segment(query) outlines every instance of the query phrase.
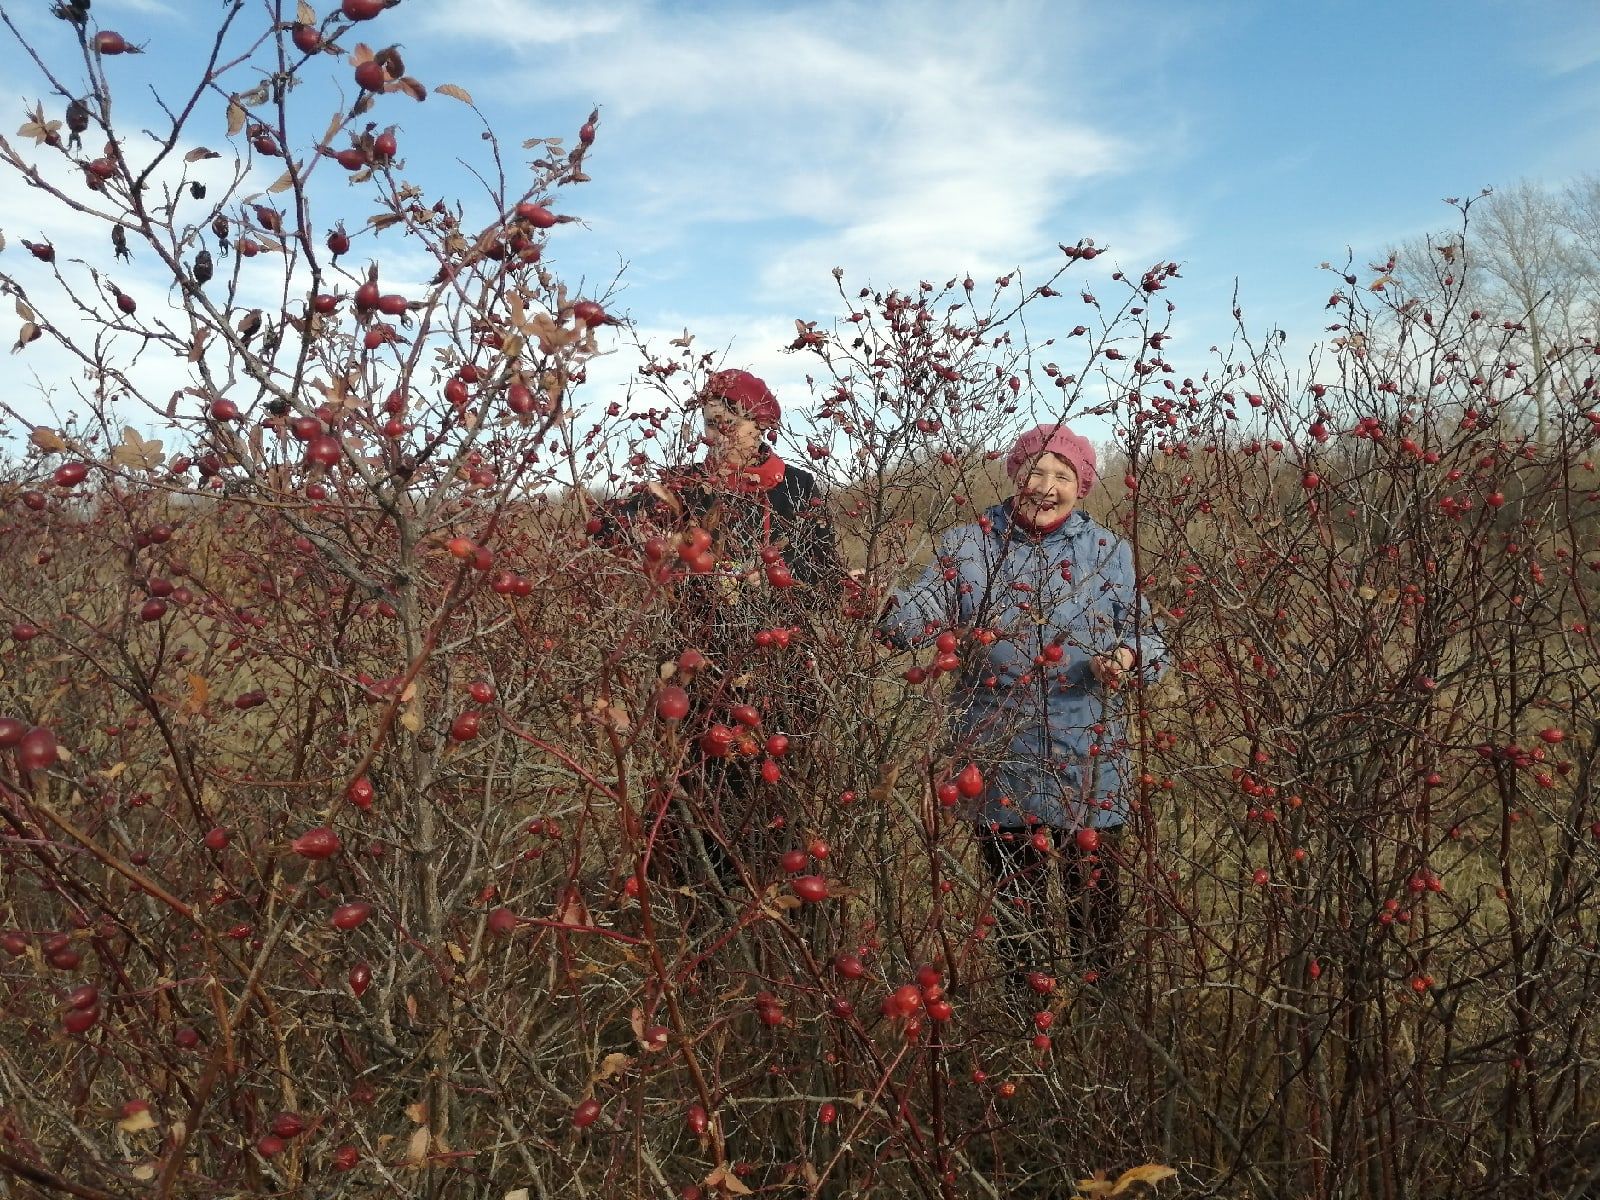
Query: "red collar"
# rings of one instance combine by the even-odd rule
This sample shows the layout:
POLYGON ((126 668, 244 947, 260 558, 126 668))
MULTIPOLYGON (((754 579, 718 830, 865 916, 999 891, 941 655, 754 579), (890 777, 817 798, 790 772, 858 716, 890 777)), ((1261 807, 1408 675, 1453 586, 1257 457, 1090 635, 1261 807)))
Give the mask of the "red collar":
POLYGON ((729 472, 712 467, 712 476, 719 485, 735 492, 754 493, 769 491, 781 482, 785 474, 787 464, 777 455, 769 451, 760 463, 752 467, 729 472))
POLYGON ((1012 510, 1013 522, 1026 533, 1036 538, 1041 538, 1058 530, 1071 518, 1073 512, 1069 511, 1066 515, 1050 523, 1036 523, 1021 512, 1019 506, 1013 505, 1012 510))

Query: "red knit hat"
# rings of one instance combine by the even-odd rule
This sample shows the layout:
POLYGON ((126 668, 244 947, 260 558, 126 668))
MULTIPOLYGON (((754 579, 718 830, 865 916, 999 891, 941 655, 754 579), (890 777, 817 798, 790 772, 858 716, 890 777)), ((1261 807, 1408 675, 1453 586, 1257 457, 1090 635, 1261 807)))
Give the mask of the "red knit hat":
POLYGON ((748 371, 736 369, 715 372, 709 379, 701 394, 702 401, 718 397, 763 428, 775 428, 781 421, 781 408, 777 399, 765 382, 748 371))
POLYGON ((1021 436, 1006 457, 1005 466, 1007 474, 1016 484, 1021 485, 1026 474, 1040 455, 1047 452, 1056 454, 1069 463, 1077 476, 1080 497, 1088 494, 1096 479, 1096 457, 1094 449, 1088 439, 1072 432, 1064 423, 1041 424, 1021 436))

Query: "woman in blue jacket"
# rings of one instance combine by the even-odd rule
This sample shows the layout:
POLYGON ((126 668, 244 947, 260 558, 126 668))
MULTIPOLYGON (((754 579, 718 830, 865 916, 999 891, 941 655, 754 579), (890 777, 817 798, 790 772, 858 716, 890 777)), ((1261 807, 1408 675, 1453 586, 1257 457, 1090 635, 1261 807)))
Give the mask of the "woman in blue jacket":
POLYGON ((923 644, 947 630, 970 634, 951 701, 958 752, 970 753, 984 768, 984 789, 976 816, 980 847, 1001 904, 1000 950, 1010 972, 1019 980, 1053 953, 1053 929, 1065 925, 1069 953, 1088 979, 1097 977, 1115 963, 1120 922, 1117 836, 1128 817, 1124 772, 1127 745, 1120 703, 1134 677, 1150 682, 1159 674, 1165 648, 1138 591, 1130 546, 1076 507, 1095 483, 1095 455, 1088 440, 1059 423, 1039 426, 1020 437, 1005 462, 1018 494, 942 537, 935 560, 917 583, 894 594, 879 629, 902 650, 923 644), (1058 862, 1064 889, 1064 921, 1048 919, 1049 863, 1058 862))

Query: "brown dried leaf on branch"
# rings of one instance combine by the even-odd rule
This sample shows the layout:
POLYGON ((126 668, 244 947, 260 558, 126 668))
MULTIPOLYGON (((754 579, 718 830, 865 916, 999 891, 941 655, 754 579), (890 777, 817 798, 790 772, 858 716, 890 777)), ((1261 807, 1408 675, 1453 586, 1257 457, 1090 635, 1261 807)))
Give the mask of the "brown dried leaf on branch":
POLYGON ((122 441, 111 451, 111 460, 114 465, 130 470, 151 471, 160 467, 164 461, 162 440, 144 439, 131 427, 124 427, 122 441))
POLYGON ((705 1177, 703 1184, 706 1188, 732 1195, 752 1195, 751 1189, 740 1180, 726 1164, 715 1168, 705 1177))
POLYGON ((1077 1181, 1076 1187, 1080 1195, 1089 1197, 1126 1195, 1133 1189, 1144 1184, 1152 1188, 1168 1179, 1176 1177, 1177 1171, 1170 1167, 1154 1164, 1146 1164, 1132 1168, 1120 1174, 1114 1182, 1109 1180, 1103 1172, 1097 1171, 1092 1179, 1077 1181))
POLYGON ((42 104, 28 111, 28 119, 18 130, 18 137, 30 137, 38 144, 56 141, 62 123, 58 121, 46 121, 44 114, 42 104))
POLYGON ((447 83, 436 86, 433 90, 437 94, 442 94, 460 101, 470 106, 475 105, 471 95, 465 89, 453 84, 447 83))
POLYGON ((68 445, 58 432, 51 428, 42 425, 33 428, 29 436, 29 442, 36 447, 47 452, 59 452, 68 449, 68 445))
POLYGON ((625 1073, 632 1065, 634 1061, 632 1057, 620 1052, 613 1052, 608 1054, 603 1058, 595 1075, 594 1082, 601 1082, 625 1073))
POLYGON ((126 1134, 140 1133, 156 1128, 156 1123, 147 1104, 134 1109, 116 1122, 117 1129, 126 1134))

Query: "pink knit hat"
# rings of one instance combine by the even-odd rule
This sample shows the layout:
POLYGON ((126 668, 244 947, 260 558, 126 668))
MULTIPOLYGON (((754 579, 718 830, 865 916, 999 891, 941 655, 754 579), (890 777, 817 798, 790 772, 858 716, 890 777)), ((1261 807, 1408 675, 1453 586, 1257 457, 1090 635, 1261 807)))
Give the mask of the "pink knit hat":
POLYGON ((1096 454, 1087 438, 1073 433, 1064 423, 1040 424, 1021 436, 1005 458, 1005 468, 1009 477, 1020 486, 1034 463, 1044 452, 1054 453, 1069 463, 1078 477, 1079 497, 1087 495, 1096 480, 1096 454))
POLYGON ((702 401, 718 397, 766 430, 776 427, 781 421, 781 408, 777 399, 766 383, 747 370, 727 369, 712 374, 701 394, 702 401))

